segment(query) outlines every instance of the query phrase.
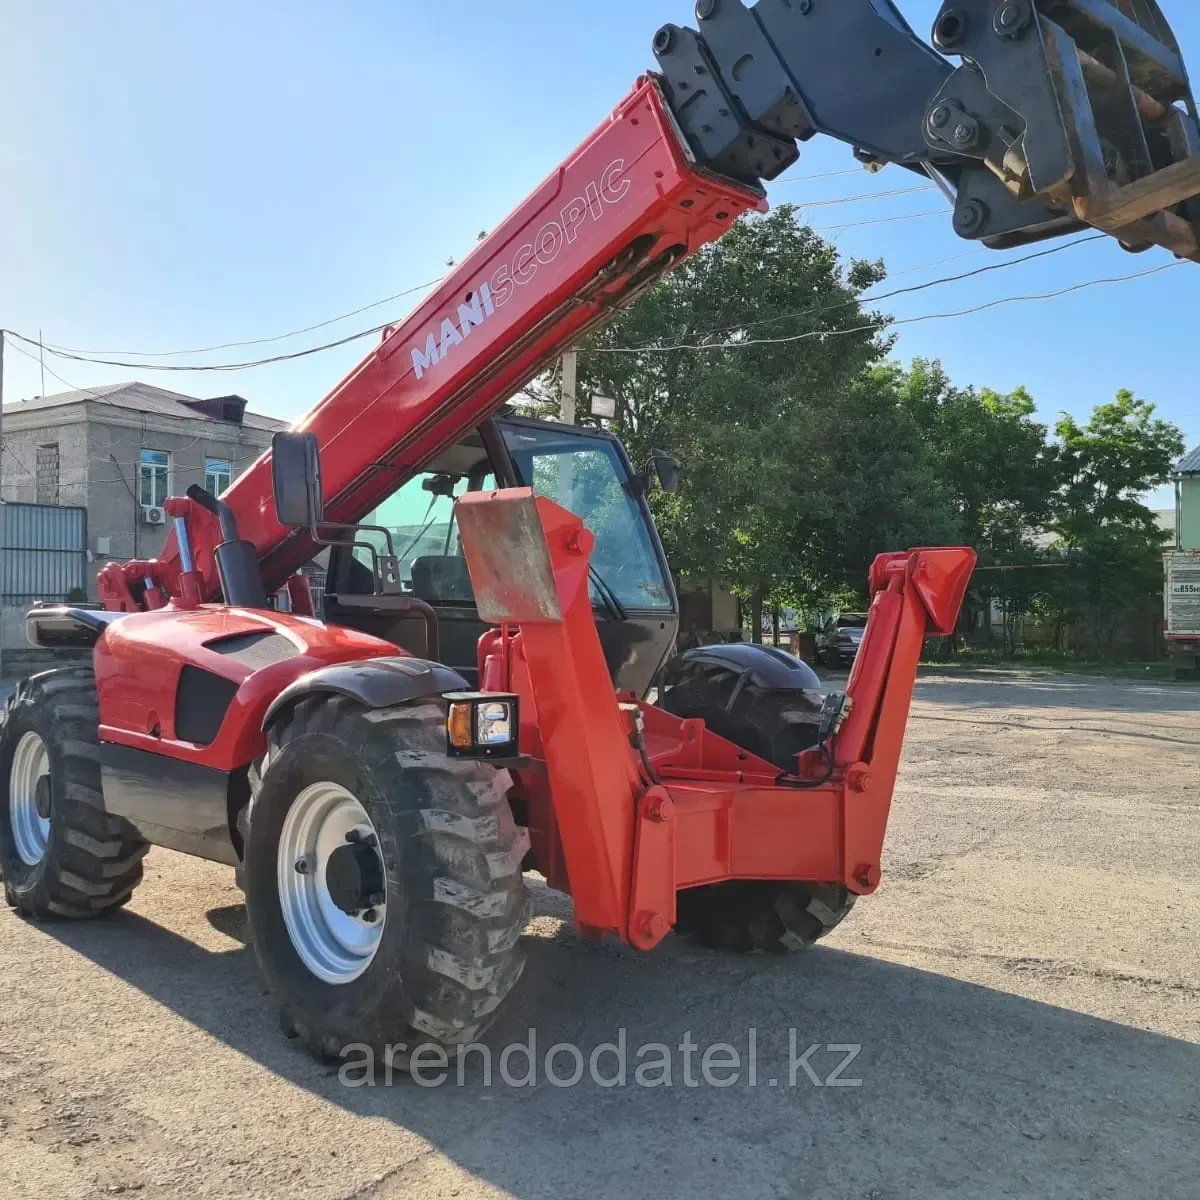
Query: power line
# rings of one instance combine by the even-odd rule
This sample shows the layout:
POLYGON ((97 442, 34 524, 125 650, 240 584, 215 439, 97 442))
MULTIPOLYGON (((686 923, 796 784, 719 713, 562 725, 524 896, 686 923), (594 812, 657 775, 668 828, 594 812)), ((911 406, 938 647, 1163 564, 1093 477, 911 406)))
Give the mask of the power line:
MULTIPOLYGON (((164 358, 215 352, 220 350, 275 343, 321 329, 437 285, 445 279, 444 275, 328 319, 278 335, 233 341, 202 347, 164 351, 150 351, 107 349, 81 349, 40 341, 41 347, 64 356, 81 356, 123 355, 138 358, 164 358)), ((825 207, 937 190, 926 185, 819 201, 803 202, 798 207, 807 208, 825 207)), ((777 184, 805 183, 862 174, 862 168, 851 168, 817 175, 788 177, 773 182, 777 184)))
POLYGON ((231 342, 205 347, 192 349, 152 352, 132 350, 82 350, 43 343, 46 349, 56 352, 80 355, 126 355, 145 358, 163 358, 206 353, 232 348, 274 343, 317 330, 432 287, 443 280, 443 276, 323 321, 279 335, 231 342))
POLYGON ((6 337, 9 345, 19 353, 39 364, 43 370, 72 391, 78 391, 97 401, 115 408, 122 407, 115 404, 106 396, 92 389, 76 387, 57 373, 51 368, 45 366, 40 356, 31 353, 15 343, 12 339, 17 339, 28 342, 30 340, 10 330, 0 329, 0 337, 6 337))
POLYGON ((940 266, 985 254, 992 254, 996 253, 983 246, 979 246, 966 252, 910 267, 894 272, 888 270, 886 278, 892 280, 940 266))
POLYGON ((872 193, 863 193, 857 195, 817 201, 796 201, 796 207, 803 209, 821 208, 865 201, 937 191, 932 185, 921 185, 915 187, 872 193))
POLYGON ((7 439, 0 439, 0 449, 14 459, 28 477, 35 478, 34 472, 30 470, 22 460, 17 456, 10 443, 7 439))
POLYGON ((791 184, 815 182, 829 179, 863 174, 866 168, 859 167, 844 169, 826 173, 804 176, 784 176, 773 181, 769 186, 777 186, 783 184, 791 184))
POLYGON ((824 337, 844 336, 855 333, 878 331, 889 327, 969 316, 1008 304, 1054 299, 1092 287, 1141 279, 1175 269, 1186 264, 1175 262, 1152 269, 1128 275, 1110 277, 1088 281, 1052 292, 1006 297, 954 312, 927 314, 915 317, 880 321, 844 329, 830 330, 816 330, 784 337, 708 343, 689 343, 664 346, 616 347, 596 348, 587 352, 599 354, 635 354, 692 351, 700 352, 722 349, 744 349, 757 346, 785 344, 824 337))
MULTIPOLYGON (((751 322, 737 321, 694 332, 693 336, 706 336, 710 334, 755 327, 759 325, 772 323, 824 310, 817 306, 751 322)), ((934 268, 992 252, 981 246, 963 253, 888 273, 887 279, 893 280, 934 268)), ((860 297, 855 301, 848 302, 847 306, 854 304, 886 298, 886 294, 878 297, 860 297)), ((945 280, 931 281, 928 286, 933 286, 945 280)), ((638 345, 652 345, 652 342, 643 342, 638 345)))
MULTIPOLYGON (((32 346, 39 345, 55 357, 76 361, 135 370, 151 370, 167 372, 225 372, 245 370, 303 358, 348 345, 381 332, 393 325, 391 321, 327 343, 297 351, 239 363, 203 365, 199 364, 173 364, 141 362, 107 358, 99 355, 60 348, 49 343, 40 343, 12 330, 6 331, 10 336, 32 346)), ((815 233, 834 232, 850 228, 917 219, 945 214, 943 209, 934 212, 896 216, 827 227, 812 227, 815 233)), ((248 345, 280 340, 288 334, 272 339, 257 339, 228 345, 248 345)), ((160 357, 183 352, 155 352, 160 357)), ((150 352, 134 352, 125 352, 151 357, 150 352)), ((61 381, 61 376, 49 372, 61 381)))
MULTIPOLYGON (((114 404, 98 393, 90 389, 76 387, 50 368, 46 368, 47 372, 70 390, 83 393, 122 411, 131 412, 138 410, 130 410, 114 404)), ((189 449, 201 441, 213 439, 209 433, 201 433, 183 445, 170 448, 167 453, 178 453, 189 449)), ((89 454, 89 461, 115 465, 120 469, 124 467, 135 468, 141 461, 122 464, 117 462, 112 454, 102 458, 89 454)), ((231 465, 256 460, 264 451, 256 450, 251 454, 235 458, 226 459, 231 465)), ((107 449, 126 440, 118 437, 99 449, 107 449)), ((36 361, 35 356, 17 346, 13 346, 19 352, 36 361)), ((32 474, 18 459, 18 463, 25 469, 27 473, 32 474)), ((16 458, 10 447, 5 446, 9 453, 16 458)), ((100 480, 96 482, 118 482, 114 480, 100 480)), ((0 331, 1 336, 7 331, 0 331)))
MULTIPOLYGON (((39 344, 45 349, 65 355, 126 355, 139 358, 165 358, 208 353, 226 349, 276 343, 323 328, 435 286, 446 277, 442 276, 322 321, 278 335, 234 341, 203 347, 165 351, 150 351, 107 349, 83 349, 63 346, 43 341, 39 344)), ((926 184, 915 187, 815 201, 798 202, 797 206, 804 209, 819 208, 938 190, 926 184)), ((860 173, 858 168, 816 176, 800 177, 777 181, 791 183, 825 179, 860 173)), ((835 230, 851 226, 836 226, 835 230)), ((895 219, 902 220, 911 218, 900 217, 895 219)))
MULTIPOLYGON (((111 349, 80 349, 26 338, 12 331, 13 336, 63 357, 84 361, 102 362, 101 355, 123 355, 135 358, 167 358, 193 354, 204 354, 226 349, 271 344, 315 331, 435 286, 443 280, 442 276, 322 321, 278 335, 233 341, 202 347, 164 351, 119 350, 111 349)), ((802 203, 801 208, 819 208, 937 190, 927 185, 802 203)), ((851 168, 817 175, 788 177, 774 182, 787 184, 812 182, 861 174, 862 168, 851 168)), ((833 232, 862 225, 920 218, 932 212, 829 227, 825 231, 833 232)), ((272 358, 245 364, 249 367, 285 360, 272 358)), ((353 337, 365 337, 386 327, 381 326, 353 337)), ((208 368, 213 370, 240 369, 231 365, 208 368)), ((114 363, 109 365, 140 367, 138 363, 114 363)), ((347 343, 335 342, 319 349, 332 348, 347 343)))
POLYGON ((831 233, 856 228, 921 219, 937 216, 947 216, 947 210, 941 209, 919 213, 880 218, 875 218, 861 221, 830 226, 812 226, 814 232, 823 233, 831 233))
MULTIPOLYGON (((863 296, 829 305, 817 305, 780 314, 776 316, 747 322, 735 322, 697 332, 694 336, 701 337, 713 334, 756 328, 802 317, 836 311, 864 304, 870 304, 908 294, 913 294, 939 286, 962 281, 1050 256, 1089 242, 1105 240, 1107 235, 1095 234, 1024 256, 990 264, 971 271, 936 279, 871 296, 863 296)), ((654 345, 650 341, 632 349, 654 345)), ((913 268, 914 271, 927 268, 913 268)), ((960 259, 971 255, 961 255, 960 259)))
MULTIPOLYGON (((629 353, 728 348, 736 348, 800 340, 811 337, 840 335, 870 329, 970 314, 1000 304, 1025 299, 1048 299, 1084 288, 1107 283, 1138 279, 1181 264, 1173 263, 1165 267, 1131 275, 1091 281, 1066 290, 1041 296, 1013 297, 959 313, 933 314, 925 317, 896 320, 839 331, 817 331, 781 339, 760 339, 747 341, 656 347, 650 346, 597 348, 590 353, 629 353)), ((343 346, 380 332, 390 326, 385 324, 324 344, 302 350, 248 362, 214 365, 137 363, 84 356, 55 351, 50 352, 77 361, 137 369, 176 372, 238 371, 306 357, 343 346)), ((9 331, 10 335, 32 344, 31 340, 9 331)), ((63 382, 62 377, 51 371, 50 373, 63 382)))
MULTIPOLYGON (((245 362, 207 365, 195 364, 167 364, 125 361, 105 358, 68 350, 49 345, 44 345, 53 355, 75 361, 95 363, 100 365, 129 368, 136 370, 151 370, 176 372, 239 371, 282 362, 292 361, 341 347, 377 334, 390 327, 392 323, 385 323, 330 342, 296 351, 245 362)), ((717 349, 723 347, 738 348, 754 345, 769 344, 773 341, 789 341, 835 333, 842 334, 869 329, 877 329, 892 325, 906 324, 921 320, 941 319, 980 311, 994 305, 985 305, 981 308, 965 310, 961 313, 932 314, 925 317, 904 319, 839 331, 816 331, 783 339, 763 339, 702 345, 694 344, 666 347, 614 347, 598 349, 592 352, 605 353, 637 353, 644 349, 648 351, 717 349)), ((881 300, 900 294, 917 291, 981 274, 987 271, 1001 269, 1066 249, 1090 240, 1099 240, 1100 234, 1093 238, 1086 238, 1021 259, 992 265, 977 272, 970 272, 958 277, 951 277, 877 296, 864 298, 869 302, 881 300)), ((1046 299, 1065 294, 1083 287, 1097 286, 1101 284, 1141 278, 1165 268, 1109 279, 1095 280, 1061 292, 1047 294, 1043 296, 1015 297, 995 302, 995 304, 1012 302, 1024 299, 1046 299)), ((935 212, 902 215, 894 217, 876 219, 821 229, 814 227, 814 232, 829 232, 841 229, 924 218, 944 214, 943 210, 935 212)), ((41 346, 38 342, 14 331, 0 331, 31 346, 41 346)), ((93 396, 102 402, 111 403, 103 396, 88 389, 75 389, 93 396)), ((50 369, 51 375, 67 386, 73 386, 60 375, 50 369)), ((34 355, 18 346, 13 347, 33 360, 34 355)), ((767 318, 754 324, 766 324, 783 318, 767 318)), ((832 307, 847 307, 860 301, 855 300, 846 304, 832 307)), ((937 263, 911 269, 922 270, 937 263)), ((232 344, 255 344, 252 341, 232 344)), ((794 316, 803 314, 788 314, 794 316)))
MULTIPOLYGON (((47 351, 57 357, 74 361, 139 370, 167 372, 222 372, 237 371, 299 359, 329 350, 338 348, 377 334, 390 327, 394 323, 388 322, 327 343, 301 350, 241 363, 204 365, 196 364, 171 364, 125 361, 87 355, 46 347, 47 351)), ((8 335, 30 344, 37 344, 24 336, 9 330, 8 335)))

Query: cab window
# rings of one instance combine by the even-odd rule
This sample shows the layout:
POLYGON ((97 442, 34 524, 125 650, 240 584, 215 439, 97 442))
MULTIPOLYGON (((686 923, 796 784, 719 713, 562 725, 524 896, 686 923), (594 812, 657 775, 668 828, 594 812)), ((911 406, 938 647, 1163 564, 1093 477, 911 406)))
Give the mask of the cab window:
POLYGON ((625 608, 633 609, 670 609, 671 600, 662 565, 650 537, 643 509, 631 491, 627 470, 612 444, 606 439, 513 425, 504 427, 505 440, 521 480, 540 495, 547 496, 582 519, 597 541, 590 561, 594 569, 593 599, 597 590, 596 575, 625 608))
POLYGON ((373 589, 373 554, 388 554, 387 538, 380 530, 386 530, 399 563, 399 572, 403 590, 433 604, 473 604, 473 594, 454 514, 454 501, 467 491, 495 487, 493 476, 487 474, 472 489, 468 478, 426 471, 413 477, 360 522, 380 529, 361 529, 357 534, 348 584, 351 594, 369 594, 373 589))

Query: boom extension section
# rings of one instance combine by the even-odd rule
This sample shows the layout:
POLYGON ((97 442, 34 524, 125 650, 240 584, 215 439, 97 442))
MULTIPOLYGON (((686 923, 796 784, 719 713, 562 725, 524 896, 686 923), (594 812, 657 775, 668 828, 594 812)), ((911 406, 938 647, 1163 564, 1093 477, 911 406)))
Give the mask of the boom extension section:
POLYGON ((653 41, 670 107, 702 166, 751 184, 774 178, 798 159, 797 143, 822 133, 848 143, 866 165, 897 163, 928 174, 955 198, 954 229, 962 236, 999 249, 1095 226, 1135 250, 1158 244, 1185 258, 1199 259, 1200 124, 1179 46, 1156 0, 945 0, 933 27, 934 47, 961 62, 957 68, 916 37, 891 0, 761 0, 749 8, 739 0, 698 0, 698 31, 665 25, 653 41))
MULTIPOLYGON (((418 469, 483 422, 573 343, 632 301, 686 256, 723 235, 743 212, 767 208, 761 190, 698 170, 674 124, 657 81, 645 77, 604 123, 399 324, 384 331, 381 344, 295 427, 315 434, 321 447, 325 519, 332 523, 353 522, 372 509, 418 469)), ((267 454, 238 479, 223 498, 236 515, 240 536, 257 548, 267 591, 277 590, 317 549, 310 532, 281 526, 272 507, 271 462, 267 454)), ((110 609, 156 608, 178 594, 181 566, 174 534, 157 561, 110 564, 100 576, 101 595, 110 609)), ((219 584, 212 554, 222 538, 216 521, 199 511, 192 518, 193 553, 205 600, 217 596, 219 584)))

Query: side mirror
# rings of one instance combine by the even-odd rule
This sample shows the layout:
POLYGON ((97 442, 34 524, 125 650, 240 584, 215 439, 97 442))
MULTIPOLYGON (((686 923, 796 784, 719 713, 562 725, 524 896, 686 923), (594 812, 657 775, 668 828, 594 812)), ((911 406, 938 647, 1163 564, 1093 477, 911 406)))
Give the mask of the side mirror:
POLYGON ((277 432, 272 439, 272 479, 274 500, 278 522, 285 526, 312 529, 322 522, 323 514, 323 497, 319 449, 317 439, 313 433, 277 432))
POLYGON ((663 491, 669 494, 677 493, 679 486, 679 464, 677 460, 663 449, 656 447, 651 452, 651 464, 658 479, 663 491))

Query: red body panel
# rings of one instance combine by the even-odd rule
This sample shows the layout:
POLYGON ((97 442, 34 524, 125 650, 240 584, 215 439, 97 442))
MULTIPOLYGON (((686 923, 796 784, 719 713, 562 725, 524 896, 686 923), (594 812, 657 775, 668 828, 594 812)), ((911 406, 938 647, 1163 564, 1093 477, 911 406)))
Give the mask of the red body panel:
POLYGON ((266 749, 261 727, 268 704, 291 682, 320 667, 353 660, 406 654, 388 642, 354 631, 287 614, 206 606, 186 612, 171 608, 132 614, 111 623, 93 651, 101 716, 100 739, 225 771, 240 769, 266 749), (214 743, 203 746, 177 739, 175 728, 175 697, 183 666, 194 665, 240 685, 214 743), (276 633, 290 641, 298 652, 296 656, 256 670, 205 645, 218 639, 261 631, 276 633))

